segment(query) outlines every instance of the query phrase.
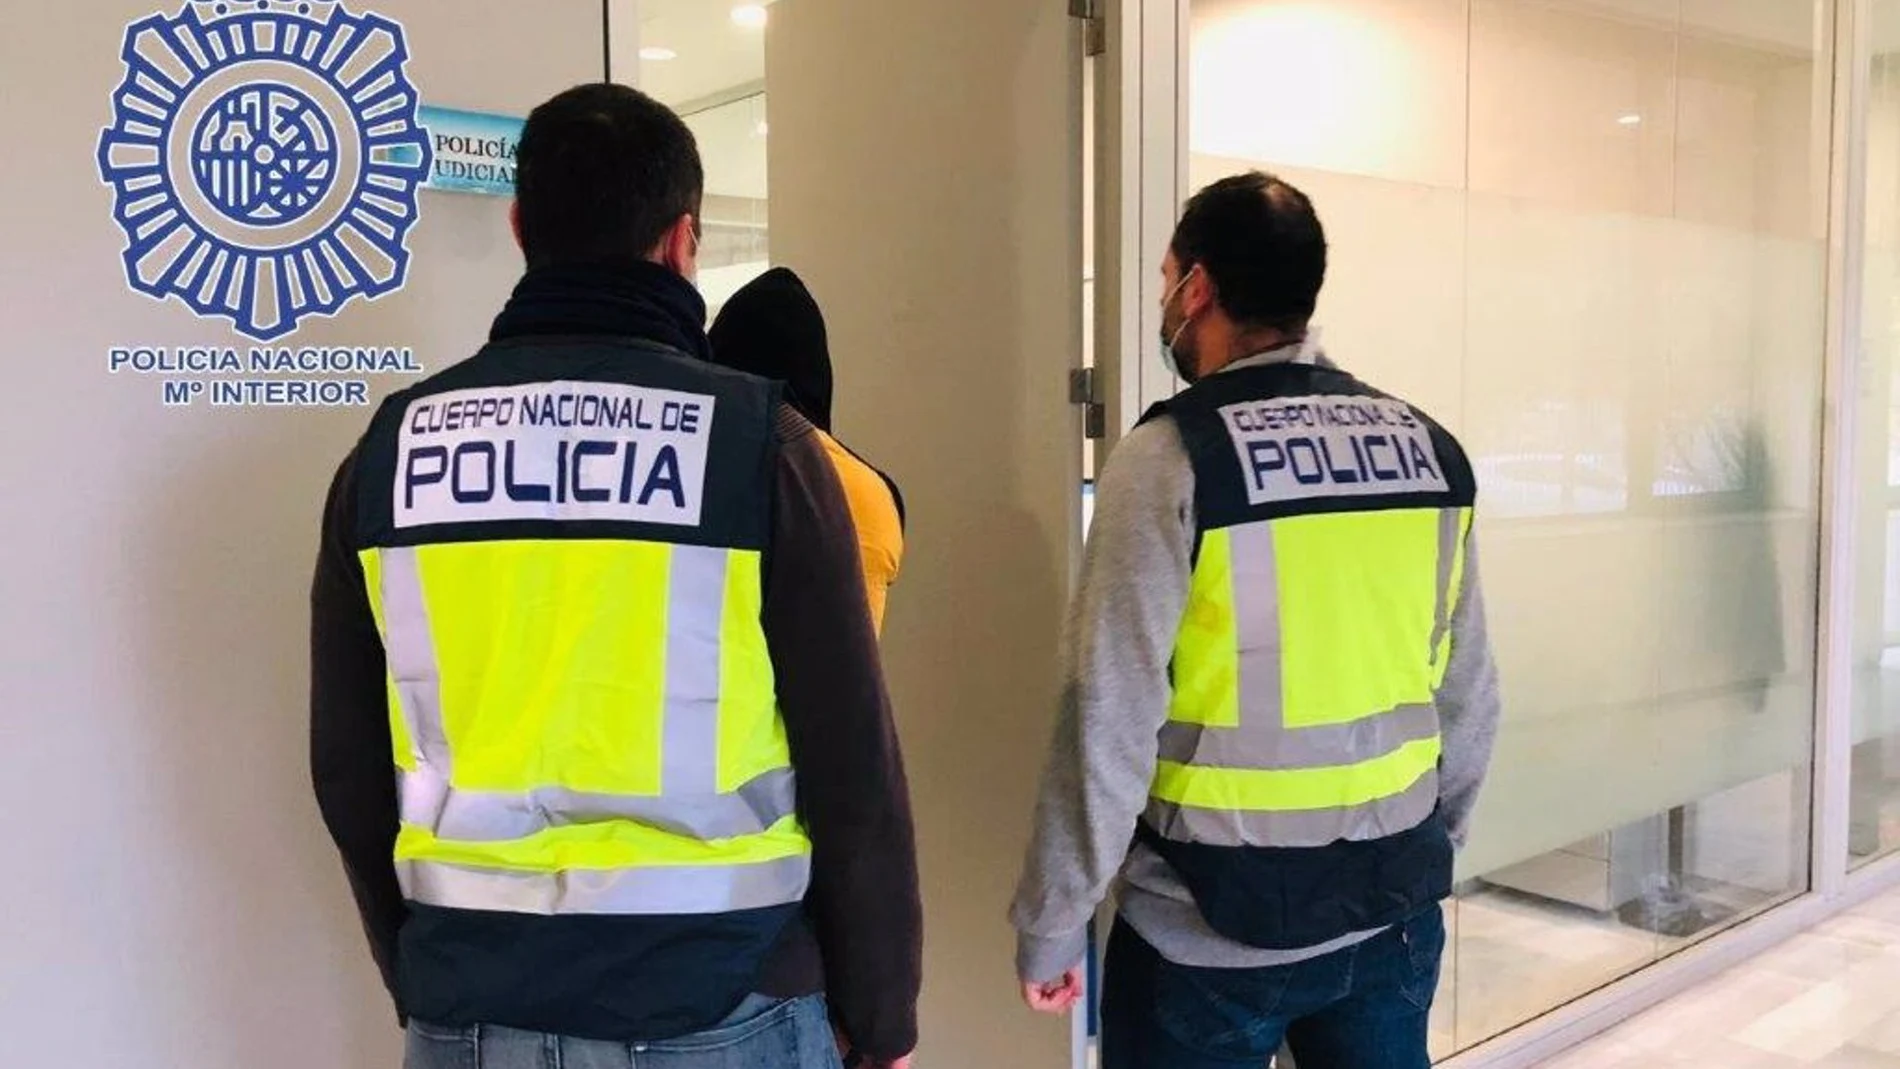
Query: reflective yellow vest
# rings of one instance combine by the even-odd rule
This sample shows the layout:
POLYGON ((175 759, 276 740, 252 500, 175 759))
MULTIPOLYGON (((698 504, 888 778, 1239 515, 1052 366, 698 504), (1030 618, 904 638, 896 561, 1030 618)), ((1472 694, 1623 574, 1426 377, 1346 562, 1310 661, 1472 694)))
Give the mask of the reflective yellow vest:
POLYGON ((1460 588, 1475 491, 1470 465, 1454 439, 1414 409, 1332 368, 1276 363, 1215 375, 1163 406, 1179 427, 1195 471, 1197 540, 1191 588, 1171 665, 1174 694, 1144 821, 1146 839, 1181 869, 1205 913, 1211 899, 1227 903, 1236 937, 1264 946, 1310 946, 1398 919, 1449 892, 1450 842, 1436 816, 1441 739, 1435 696, 1448 662, 1450 616, 1460 588), (1248 904, 1272 906, 1258 917, 1247 917, 1248 904))
POLYGON ((406 897, 427 907, 534 915, 705 916, 799 903, 809 880, 811 846, 794 811, 795 784, 761 620, 761 562, 769 530, 772 391, 762 383, 671 354, 581 347, 555 355, 486 353, 388 404, 363 445, 362 565, 388 658, 391 725, 401 813, 394 862, 406 897), (548 378, 561 357, 584 374, 548 378))

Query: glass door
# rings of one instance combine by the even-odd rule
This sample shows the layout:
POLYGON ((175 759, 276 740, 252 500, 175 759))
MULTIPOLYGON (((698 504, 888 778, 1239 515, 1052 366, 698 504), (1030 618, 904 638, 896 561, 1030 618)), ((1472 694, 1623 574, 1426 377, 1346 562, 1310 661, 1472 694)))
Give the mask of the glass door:
MULTIPOLYGON (((1833 5, 1812 0, 1666 0, 1640 3, 1533 0, 1157 0, 1139 5, 1143 117, 1141 253, 1122 259, 1144 338, 1152 337, 1158 267, 1175 207, 1192 189, 1242 169, 1270 169, 1311 195, 1330 234, 1333 266, 1317 320, 1327 352, 1346 369, 1431 411, 1464 441, 1480 473, 1479 552, 1507 705, 1494 765, 1461 875, 1434 1046, 1442 1057, 1472 1047, 1805 891, 1809 880, 1830 122, 1833 101, 1833 5)), ((1145 352, 1121 362, 1145 404, 1176 388, 1145 352)))
POLYGON ((1866 161, 1865 263, 1861 321, 1858 327, 1862 356, 1854 456, 1859 507, 1855 535, 1858 548, 1852 634, 1852 747, 1848 847, 1851 864, 1859 868, 1900 848, 1900 389, 1896 389, 1900 350, 1900 5, 1890 0, 1874 0, 1871 9, 1866 161))
POLYGON ((767 38, 771 30, 770 5, 710 3, 700 0, 612 0, 610 7, 615 80, 637 86, 683 116, 697 138, 707 182, 700 256, 700 285, 713 316, 736 290, 765 270, 770 263, 769 196, 769 126, 766 87, 767 38))

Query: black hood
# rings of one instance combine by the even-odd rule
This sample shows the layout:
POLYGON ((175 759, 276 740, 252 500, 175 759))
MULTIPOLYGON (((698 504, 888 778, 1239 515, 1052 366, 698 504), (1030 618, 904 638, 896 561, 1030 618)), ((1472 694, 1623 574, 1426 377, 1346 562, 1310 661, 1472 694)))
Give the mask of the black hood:
POLYGON ((786 400, 818 428, 830 432, 832 421, 833 375, 824 320, 818 305, 800 278, 787 268, 774 268, 740 289, 723 308, 709 331, 715 363, 786 384, 786 400))

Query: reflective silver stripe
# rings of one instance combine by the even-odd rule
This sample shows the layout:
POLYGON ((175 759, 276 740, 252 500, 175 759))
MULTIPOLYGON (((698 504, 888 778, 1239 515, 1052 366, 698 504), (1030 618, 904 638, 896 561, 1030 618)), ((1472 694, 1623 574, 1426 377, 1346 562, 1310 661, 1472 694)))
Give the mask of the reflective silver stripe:
POLYGON ((1243 725, 1237 728, 1209 728, 1203 725, 1169 721, 1159 734, 1161 760, 1200 767, 1272 770, 1301 770, 1354 764, 1390 754, 1407 744, 1437 737, 1441 729, 1437 709, 1429 704, 1414 704, 1343 724, 1288 728, 1264 720, 1253 707, 1243 707, 1243 725))
POLYGON ((682 798, 716 793, 718 781, 718 736, 722 624, 729 553, 723 549, 681 545, 672 548, 668 591, 661 790, 666 796, 682 798))
POLYGON ((429 830, 439 840, 469 843, 517 841, 552 828, 610 820, 632 821, 697 841, 708 842, 764 832, 795 812, 795 778, 789 767, 764 774, 734 792, 654 797, 586 793, 559 788, 542 788, 524 792, 475 791, 452 788, 446 778, 429 767, 400 775, 401 818, 404 823, 429 830))
POLYGON ((1436 668, 1443 641, 1449 629, 1455 593, 1452 589, 1454 570, 1458 554, 1462 552, 1462 536, 1464 521, 1464 509, 1441 509, 1439 517, 1439 539, 1437 561, 1437 583, 1434 625, 1429 653, 1431 664, 1436 668))
POLYGON ((790 904, 802 900, 809 883, 810 857, 801 855, 757 864, 707 867, 663 866, 608 870, 570 870, 549 874, 472 868, 434 861, 398 861, 398 877, 407 898, 418 903, 454 908, 547 915, 587 914, 632 915, 704 915, 790 904))
POLYGON ((400 700, 402 716, 414 747, 417 765, 435 769, 446 779, 450 768, 449 749, 442 726, 440 678, 415 547, 400 547, 379 549, 387 663, 400 700))
POLYGON ((1182 805, 1150 798, 1145 816, 1151 827, 1168 839, 1218 846, 1320 847, 1340 841, 1368 841, 1391 836, 1418 826, 1430 816, 1439 803, 1439 778, 1434 768, 1402 793, 1362 805, 1321 810, 1266 812, 1216 810, 1182 805))
POLYGON ((1259 522, 1233 528, 1229 531, 1231 579, 1236 635, 1238 707, 1243 730, 1248 724, 1268 724, 1276 733, 1284 722, 1282 644, 1276 550, 1271 522, 1259 522))

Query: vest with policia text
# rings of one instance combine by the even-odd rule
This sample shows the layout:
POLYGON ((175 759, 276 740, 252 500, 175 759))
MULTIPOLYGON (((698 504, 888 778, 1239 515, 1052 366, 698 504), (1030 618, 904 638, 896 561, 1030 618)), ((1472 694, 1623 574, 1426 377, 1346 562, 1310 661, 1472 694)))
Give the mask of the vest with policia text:
POLYGON ((778 387, 645 343, 602 339, 506 341, 384 403, 359 450, 359 552, 389 668, 389 709, 401 813, 394 863, 411 911, 398 943, 399 996, 411 1017, 444 1025, 491 1024, 612 1040, 667 1038, 713 1025, 750 993, 764 957, 797 911, 809 879, 811 846, 794 812, 794 778, 761 621, 761 562, 769 539, 778 387))
POLYGON ((1458 442, 1424 415, 1335 368, 1283 362, 1212 375, 1148 414, 1175 419, 1195 471, 1197 534, 1191 588, 1171 665, 1173 699, 1140 836, 1179 872, 1211 927, 1226 936, 1263 949, 1303 949, 1402 922, 1450 893, 1453 847, 1437 810, 1440 731, 1434 696, 1447 668, 1450 614, 1458 596, 1475 491, 1474 475, 1458 442))

